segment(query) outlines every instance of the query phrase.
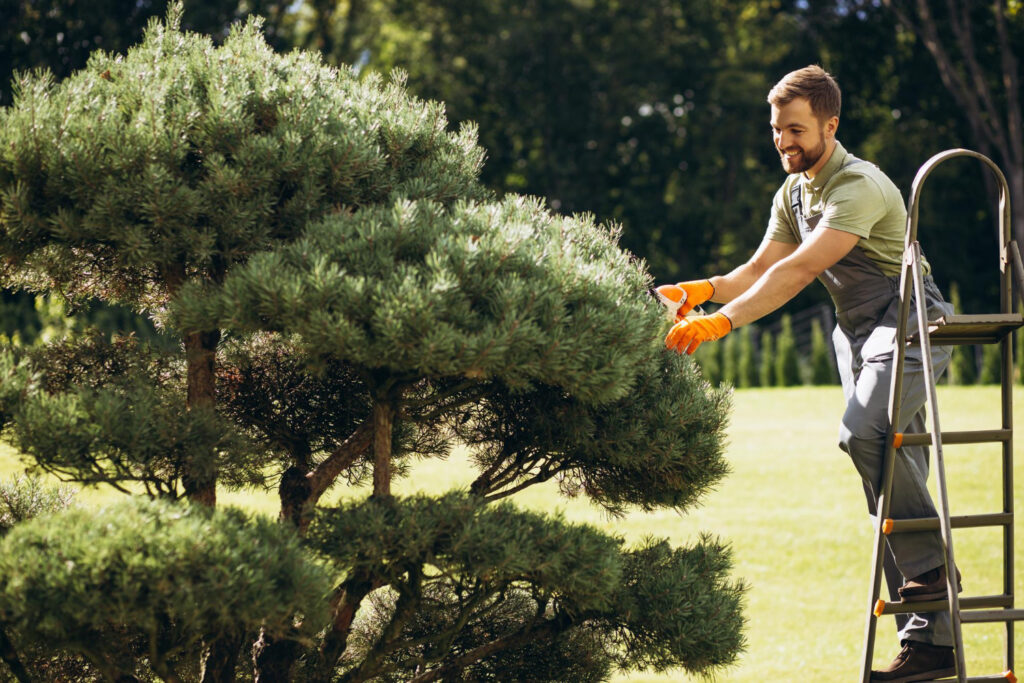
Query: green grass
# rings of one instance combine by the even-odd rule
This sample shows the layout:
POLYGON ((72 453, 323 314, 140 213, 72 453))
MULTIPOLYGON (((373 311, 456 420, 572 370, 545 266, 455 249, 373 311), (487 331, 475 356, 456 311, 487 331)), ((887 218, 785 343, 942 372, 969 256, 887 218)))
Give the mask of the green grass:
MULTIPOLYGON (((858 478, 847 456, 836 447, 837 424, 843 409, 841 393, 837 387, 752 390, 736 391, 727 454, 733 472, 705 500, 703 506, 682 515, 672 512, 636 513, 614 520, 584 500, 558 499, 552 487, 534 487, 515 498, 521 505, 546 511, 562 510, 568 520, 591 523, 633 541, 648 535, 671 538, 677 544, 691 543, 702 530, 718 534, 735 548, 736 575, 749 585, 746 604, 747 649, 734 667, 721 671, 718 680, 726 682, 803 681, 846 681, 858 679, 865 620, 873 534, 858 478)), ((945 452, 954 515, 999 510, 998 446, 948 446, 945 452)), ((957 563, 963 571, 965 595, 1001 593, 1001 554, 1000 531, 967 528, 956 532, 957 563)), ((943 430, 999 428, 999 392, 997 387, 941 387, 939 397, 943 430)), ((1002 672, 1003 627, 995 625, 964 626, 968 672, 974 676, 1002 672)), ((463 457, 455 456, 446 462, 424 461, 399 486, 400 492, 443 490, 465 484, 472 475, 463 457)), ((277 504, 268 493, 221 493, 221 501, 273 514, 277 504)), ((886 662, 898 649, 892 617, 881 618, 875 663, 886 662)), ((616 681, 688 681, 681 673, 637 674, 619 676, 616 681)), ((20 469, 11 453, 0 454, 0 477, 20 469)), ((1015 394, 1015 423, 1024 426, 1024 391, 1015 394)), ((81 494, 86 503, 110 497, 110 492, 88 491, 81 494)), ((1024 571, 1018 570, 1017 592, 1024 590, 1024 571)), ((338 490, 335 496, 359 495, 356 491, 338 490)))

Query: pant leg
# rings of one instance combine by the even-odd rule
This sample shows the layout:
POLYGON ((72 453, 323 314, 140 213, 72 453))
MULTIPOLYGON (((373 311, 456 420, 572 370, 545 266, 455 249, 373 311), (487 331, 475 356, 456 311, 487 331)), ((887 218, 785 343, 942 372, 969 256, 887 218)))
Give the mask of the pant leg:
MULTIPOLYGON (((874 515, 882 480, 882 468, 888 424, 888 407, 893 367, 891 356, 880 355, 860 363, 848 346, 844 349, 840 339, 835 339, 847 404, 840 431, 840 447, 849 454, 863 481, 870 514, 874 515)), ((928 452, 927 447, 905 447, 897 450, 889 515, 893 518, 929 517, 938 515, 927 490, 928 452)), ((898 599, 896 591, 908 577, 913 577, 943 564, 944 552, 940 534, 936 532, 889 535, 883 565, 891 599, 898 599)), ((926 395, 920 349, 908 350, 905 362, 898 431, 926 432, 924 408, 926 395)), ((918 640, 939 645, 952 645, 951 627, 948 613, 943 612, 898 615, 897 624, 901 640, 918 640)), ((932 349, 932 361, 937 378, 945 370, 950 358, 948 349, 937 347, 932 349)))

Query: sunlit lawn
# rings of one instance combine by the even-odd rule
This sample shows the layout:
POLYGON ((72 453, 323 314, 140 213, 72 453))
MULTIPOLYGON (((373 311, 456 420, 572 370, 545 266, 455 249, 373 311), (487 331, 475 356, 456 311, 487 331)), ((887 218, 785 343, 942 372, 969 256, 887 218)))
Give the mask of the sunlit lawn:
MULTIPOLYGON (((692 542, 701 531, 710 531, 731 542, 735 553, 735 576, 747 582, 747 649, 734 667, 720 672, 719 681, 858 681, 867 603, 872 535, 860 483, 848 459, 836 446, 837 422, 842 411, 841 392, 837 387, 736 391, 727 452, 733 471, 700 508, 681 515, 670 512, 632 514, 615 520, 584 501, 558 498, 551 487, 539 487, 521 493, 515 500, 533 509, 562 510, 568 520, 592 523, 633 541, 646 535, 665 536, 680 544, 692 542)), ((989 446, 949 446, 946 450, 954 515, 1000 510, 999 447, 989 446)), ((964 575, 965 596, 1001 593, 1001 531, 967 529, 956 531, 956 557, 964 575)), ((943 429, 999 428, 999 392, 997 387, 944 388, 940 389, 940 412, 943 429)), ((1002 672, 1003 627, 998 625, 965 625, 968 672, 974 676, 1002 672)), ((444 462, 424 462, 401 485, 401 491, 439 491, 463 484, 472 476, 461 457, 444 462)), ((223 493, 220 500, 272 513, 276 507, 272 496, 257 492, 223 493)), ((898 649, 892 617, 882 617, 875 662, 887 661, 898 649)), ((681 673, 623 675, 621 681, 688 681, 681 673)), ((0 477, 18 470, 12 453, 0 458, 0 477)), ((1015 421, 1024 427, 1024 391, 1015 395, 1015 421)), ((79 496, 89 504, 104 499, 109 493, 91 491, 79 496)))

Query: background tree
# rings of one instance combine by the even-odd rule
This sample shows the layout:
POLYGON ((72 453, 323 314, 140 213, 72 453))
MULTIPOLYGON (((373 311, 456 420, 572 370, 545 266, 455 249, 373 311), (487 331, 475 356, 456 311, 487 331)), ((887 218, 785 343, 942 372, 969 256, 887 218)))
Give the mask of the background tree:
POLYGON ((775 349, 774 338, 771 332, 765 331, 760 338, 761 347, 760 350, 760 361, 758 369, 760 387, 775 386, 775 349))
POLYGON ((664 314, 646 293, 652 282, 644 264, 618 246, 619 231, 585 216, 562 217, 521 196, 493 200, 477 179, 483 156, 470 125, 450 133, 440 104, 411 98, 400 83, 328 68, 309 53, 273 54, 252 22, 232 31, 222 45, 179 29, 180 6, 123 57, 97 52, 85 69, 57 84, 47 73, 22 77, 14 104, 0 113, 0 249, 5 285, 121 303, 155 318, 180 345, 166 349, 136 338, 92 336, 0 354, 0 425, 7 440, 41 467, 76 481, 103 483, 216 506, 215 485, 233 487, 265 478, 278 483, 283 527, 174 503, 137 503, 112 512, 126 523, 107 534, 105 517, 82 511, 14 529, 5 541, 0 622, 26 644, 82 651, 105 676, 178 676, 189 667, 207 681, 235 680, 240 650, 253 650, 256 680, 287 680, 299 665, 310 680, 433 679, 497 671, 528 648, 549 658, 552 679, 578 669, 603 678, 611 666, 709 672, 733 659, 741 646, 740 585, 728 581, 729 549, 710 539, 676 550, 657 540, 627 549, 618 538, 493 503, 550 480, 568 495, 585 494, 614 514, 628 507, 687 509, 725 473, 721 444, 729 397, 707 385, 688 358, 663 350, 664 314), (65 556, 95 577, 109 555, 148 566, 124 591, 115 614, 73 608, 102 598, 106 583, 76 581, 81 597, 62 611, 32 595, 64 595, 30 587, 53 580, 65 556), (468 492, 399 499, 391 491, 413 457, 443 457, 456 438, 471 446, 477 475, 468 492), (298 583, 266 578, 283 590, 258 601, 217 579, 218 566, 245 566, 276 546, 263 535, 304 551, 276 553, 290 577, 326 569, 332 588, 317 608, 308 604, 320 581, 309 579, 302 595, 288 593, 298 583), (373 483, 368 497, 334 509, 319 506, 323 493, 338 480, 373 483), (198 563, 195 539, 209 539, 226 552, 198 563), (47 545, 53 527, 80 530, 47 545), (157 528, 140 544, 128 528, 157 528), (139 653, 110 632, 146 646, 139 653), (225 591, 245 605, 210 597, 225 591))
MULTIPOLYGON (((948 374, 948 380, 951 385, 967 385, 974 384, 977 379, 978 373, 975 351, 975 346, 958 345, 952 348, 951 359, 948 374)), ((958 283, 952 283, 950 290, 950 301, 956 313, 963 313, 958 283)))
POLYGON ((757 360, 753 342, 754 326, 746 326, 740 329, 738 348, 737 375, 737 387, 744 388, 759 386, 759 379, 757 371, 757 360))
POLYGON ((781 320, 781 329, 775 341, 774 370, 774 386, 795 386, 801 384, 799 356, 797 350, 792 325, 792 317, 788 314, 784 314, 781 320))
POLYGON ((835 364, 819 320, 816 318, 811 321, 811 350, 808 362, 808 376, 810 384, 815 385, 835 384, 837 379, 835 364))

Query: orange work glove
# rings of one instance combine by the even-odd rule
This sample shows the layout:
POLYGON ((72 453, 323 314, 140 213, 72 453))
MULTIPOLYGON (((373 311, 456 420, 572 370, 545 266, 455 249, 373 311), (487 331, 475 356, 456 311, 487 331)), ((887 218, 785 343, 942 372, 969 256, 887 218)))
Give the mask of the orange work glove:
POLYGON ((676 283, 676 286, 685 291, 686 295, 685 300, 677 312, 677 316, 685 316, 696 306, 704 303, 710 300, 713 296, 715 292, 715 288, 712 283, 707 279, 676 283))
POLYGON ((675 324, 669 332, 665 340, 665 344, 668 349, 673 349, 680 353, 692 354, 703 342, 717 340, 729 333, 733 328, 731 320, 724 314, 719 311, 711 315, 686 318, 675 324))

